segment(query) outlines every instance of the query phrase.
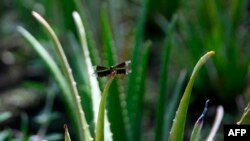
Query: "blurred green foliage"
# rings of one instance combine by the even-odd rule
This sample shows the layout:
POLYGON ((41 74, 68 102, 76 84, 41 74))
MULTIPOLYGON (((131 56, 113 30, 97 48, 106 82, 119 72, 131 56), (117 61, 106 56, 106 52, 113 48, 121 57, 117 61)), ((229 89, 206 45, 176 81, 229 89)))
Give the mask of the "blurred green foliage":
POLYGON ((217 54, 208 68, 204 70, 196 89, 199 93, 205 90, 205 93, 221 99, 230 103, 235 100, 236 96, 243 93, 246 90, 247 82, 248 67, 250 59, 249 49, 247 47, 247 39, 249 35, 247 24, 248 2, 244 0, 240 0, 236 1, 232 0, 228 1, 218 0, 220 1, 213 0, 209 1, 205 0, 206 1, 195 1, 191 3, 184 3, 183 7, 180 11, 180 34, 182 38, 183 46, 187 46, 187 50, 194 61, 198 59, 203 52, 209 50, 214 50, 217 54), (208 80, 208 84, 205 80, 208 80), (195 7, 191 10, 189 9, 195 7))

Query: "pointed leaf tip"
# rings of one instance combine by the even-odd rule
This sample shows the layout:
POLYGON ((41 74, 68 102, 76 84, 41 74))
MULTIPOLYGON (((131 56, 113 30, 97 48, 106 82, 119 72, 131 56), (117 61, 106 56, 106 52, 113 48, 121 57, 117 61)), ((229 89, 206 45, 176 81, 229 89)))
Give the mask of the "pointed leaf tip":
POLYGON ((181 99, 178 109, 176 113, 175 120, 172 126, 169 138, 170 141, 183 140, 185 124, 186 120, 187 111, 190 100, 191 93, 194 82, 197 76, 199 71, 204 63, 213 55, 216 53, 213 51, 209 51, 199 59, 194 68, 189 81, 187 85, 184 93, 181 99))
POLYGON ((32 15, 35 17, 41 17, 40 14, 35 11, 32 11, 32 15))
POLYGON ((65 134, 64 137, 64 141, 71 141, 71 140, 68 130, 67 124, 64 124, 65 133, 63 134, 65 134))
POLYGON ((67 124, 64 124, 64 129, 67 130, 68 129, 67 124))
POLYGON ((214 55, 215 53, 215 51, 209 51, 208 54, 214 55))

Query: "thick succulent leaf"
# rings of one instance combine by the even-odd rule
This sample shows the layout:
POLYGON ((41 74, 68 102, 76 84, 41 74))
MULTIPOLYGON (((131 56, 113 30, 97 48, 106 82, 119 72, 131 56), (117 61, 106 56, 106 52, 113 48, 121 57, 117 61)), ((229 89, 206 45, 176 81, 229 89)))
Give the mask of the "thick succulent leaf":
MULTIPOLYGON (((115 79, 111 85, 109 91, 110 93, 108 97, 107 110, 109 111, 108 113, 108 117, 111 124, 111 130, 113 134, 113 138, 114 140, 125 141, 126 139, 125 125, 124 121, 124 117, 122 113, 125 109, 125 107, 122 107, 121 103, 124 99, 121 98, 120 87, 120 85, 118 85, 118 80, 115 79)), ((117 63, 116 51, 114 45, 111 29, 108 17, 108 13, 107 6, 103 5, 101 12, 101 18, 102 32, 102 36, 104 43, 105 56, 107 60, 108 66, 112 66, 117 63)))
POLYGON ((96 131, 96 135, 95 140, 98 141, 104 141, 104 124, 105 114, 106 100, 108 95, 108 91, 111 84, 113 80, 116 75, 117 74, 112 74, 109 79, 106 85, 102 94, 102 95, 99 107, 98 118, 96 131))
POLYGON ((175 118, 174 118, 172 127, 170 132, 169 141, 182 141, 184 136, 184 131, 186 119, 190 98, 193 85, 196 78, 200 69, 205 62, 206 62, 208 58, 214 54, 214 51, 211 51, 207 53, 202 57, 200 59, 197 63, 193 70, 193 71, 187 86, 180 102, 175 118))
POLYGON ((140 97, 138 93, 137 93, 139 89, 141 83, 139 83, 139 78, 141 58, 140 57, 143 49, 142 46, 143 37, 145 24, 146 18, 147 13, 148 3, 149 0, 144 0, 142 10, 142 12, 139 19, 137 28, 135 34, 135 40, 132 57, 131 62, 131 66, 132 72, 129 77, 127 90, 126 99, 127 108, 128 116, 128 123, 131 124, 126 127, 130 128, 126 130, 129 131, 131 131, 131 134, 129 136, 129 140, 138 141, 140 137, 140 131, 136 130, 138 129, 138 127, 134 127, 139 123, 136 123, 136 111, 140 110, 142 109, 136 109, 140 107, 136 106, 132 106, 137 103, 138 103, 140 97))
MULTIPOLYGON (((101 92, 98 83, 97 78, 93 76, 94 71, 92 63, 89 54, 90 56, 89 50, 87 46, 87 41, 84 27, 81 19, 79 14, 76 12, 74 12, 73 15, 78 31, 79 36, 81 40, 80 40, 82 47, 84 60, 87 67, 88 76, 89 82, 90 91, 91 91, 92 100, 94 115, 94 121, 96 125, 97 119, 98 121, 97 117, 99 109, 99 102, 101 99, 101 92)), ((112 140, 110 128, 110 124, 106 118, 105 121, 105 136, 106 134, 105 140, 110 141, 112 140)))
POLYGON ((65 123, 64 127, 65 131, 64 136, 64 141, 71 141, 70 135, 69 134, 67 125, 65 123))

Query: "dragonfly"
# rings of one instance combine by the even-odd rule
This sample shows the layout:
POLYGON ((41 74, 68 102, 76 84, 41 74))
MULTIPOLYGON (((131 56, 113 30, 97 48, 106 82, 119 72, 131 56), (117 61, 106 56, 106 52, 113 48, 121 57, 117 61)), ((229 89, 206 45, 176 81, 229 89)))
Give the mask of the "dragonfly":
POLYGON ((131 71, 131 70, 127 68, 128 66, 131 62, 132 61, 129 60, 125 61, 121 63, 114 66, 107 67, 103 66, 99 66, 99 65, 94 66, 94 68, 95 72, 94 72, 93 76, 100 77, 104 77, 109 76, 114 73, 123 75, 127 75, 132 72, 131 71))

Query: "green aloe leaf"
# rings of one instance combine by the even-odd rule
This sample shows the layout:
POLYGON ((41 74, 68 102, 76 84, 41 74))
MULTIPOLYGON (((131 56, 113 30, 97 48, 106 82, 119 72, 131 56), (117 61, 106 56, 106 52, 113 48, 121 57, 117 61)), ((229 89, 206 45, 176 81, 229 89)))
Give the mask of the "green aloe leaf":
POLYGON ((104 141, 104 124, 105 114, 106 100, 108 95, 108 91, 111 84, 116 75, 115 73, 111 75, 106 85, 102 94, 102 95, 99 107, 98 118, 96 132, 95 140, 98 141, 104 141))
POLYGON ((74 70, 74 75, 78 85, 78 88, 80 96, 83 97, 81 101, 82 107, 83 105, 83 110, 84 110, 87 122, 90 124, 90 130, 93 137, 94 133, 94 119, 92 103, 92 96, 90 92, 90 88, 88 78, 89 80, 89 76, 87 71, 87 67, 84 59, 80 59, 84 57, 83 56, 79 42, 73 34, 68 34, 69 43, 70 44, 65 46, 70 46, 72 47, 67 50, 72 49, 71 52, 71 53, 75 55, 71 55, 69 59, 72 67, 72 70, 74 70))
POLYGON ((64 136, 64 141, 71 141, 70 135, 69 134, 67 125, 65 123, 64 127, 65 131, 64 136))
POLYGON ((138 74, 138 78, 139 78, 138 82, 138 86, 139 86, 135 93, 136 95, 135 97, 137 102, 133 105, 135 106, 133 112, 134 112, 133 114, 135 115, 133 121, 133 128, 136 140, 140 140, 141 132, 141 128, 143 113, 144 101, 145 93, 145 89, 146 77, 148 68, 148 62, 150 50, 152 44, 151 41, 147 41, 146 43, 145 41, 144 47, 145 49, 143 50, 142 59, 141 67, 138 74))
POLYGON ((207 60, 207 59, 215 53, 214 51, 211 51, 207 53, 202 57, 200 59, 197 63, 193 70, 193 71, 187 86, 181 100, 177 111, 174 120, 172 127, 170 132, 169 141, 182 141, 184 136, 184 131, 186 119, 188 107, 190 99, 192 88, 195 80, 201 67, 207 60))
POLYGON ((18 26, 17 29, 21 34, 31 45, 31 46, 38 54, 43 60, 46 64, 47 66, 50 70, 55 79, 59 85, 63 92, 63 97, 62 97, 67 104, 71 110, 69 110, 71 116, 76 120, 76 113, 74 113, 73 107, 74 107, 72 98, 70 95, 69 87, 68 86, 64 76, 63 76, 62 72, 54 60, 42 45, 30 34, 27 30, 20 26, 18 26))
POLYGON ((142 12, 139 18, 138 25, 135 34, 135 40, 132 57, 131 62, 131 68, 132 72, 129 77, 127 91, 126 100, 128 116, 128 123, 131 125, 127 125, 127 131, 131 131, 131 133, 132 134, 128 135, 130 141, 131 140, 138 141, 140 137, 140 131, 136 130, 138 129, 136 119, 137 119, 135 111, 138 111, 138 106, 132 106, 138 103, 140 97, 138 93, 137 93, 139 89, 139 77, 140 69, 139 71, 141 60, 141 58, 139 58, 141 55, 143 49, 142 46, 143 37, 145 24, 149 0, 144 0, 142 10, 142 12))
POLYGON ((31 45, 31 46, 38 54, 43 60, 46 64, 47 66, 50 70, 58 84, 62 91, 63 96, 62 97, 65 102, 68 106, 67 109, 72 119, 73 124, 77 127, 77 122, 76 124, 77 119, 77 115, 78 116, 75 110, 72 109, 76 109, 74 107, 74 103, 69 90, 71 90, 70 89, 66 81, 66 80, 58 66, 54 60, 47 51, 27 30, 26 31, 23 27, 19 26, 18 25, 17 29, 21 34, 31 45))
POLYGON ((163 54, 161 67, 160 72, 159 91, 159 96, 157 104, 157 116, 156 123, 155 136, 155 140, 159 141, 163 141, 163 137, 164 135, 163 131, 164 127, 163 126, 165 123, 164 117, 164 113, 166 106, 167 89, 168 67, 171 49, 172 47, 173 31, 176 24, 177 16, 175 15, 172 20, 172 21, 169 25, 165 36, 164 47, 165 48, 163 54))
POLYGON ((69 99, 73 99, 70 96, 69 92, 69 88, 68 87, 65 79, 61 71, 55 61, 43 46, 30 34, 27 30, 20 26, 18 26, 17 29, 21 34, 32 46, 31 46, 38 54, 44 61, 54 76, 56 80, 59 84, 60 88, 62 89, 64 93, 66 98, 69 99))
MULTIPOLYGON (((99 109, 99 102, 101 98, 101 92, 98 83, 97 78, 93 76, 94 71, 92 63, 89 55, 90 55, 89 49, 88 49, 87 45, 87 41, 86 36, 85 29, 83 25, 82 21, 79 14, 77 12, 73 12, 73 16, 77 27, 78 34, 81 40, 80 41, 82 46, 83 56, 84 57, 83 60, 84 60, 87 67, 88 77, 89 85, 91 93, 92 99, 93 108, 94 114, 94 122, 98 121, 97 117, 99 109)), ((108 120, 106 118, 105 123, 105 140, 109 140, 108 141, 112 140, 111 133, 108 120)), ((97 127, 97 124, 96 125, 97 127)))
POLYGON ((238 24, 240 24, 240 19, 245 8, 246 2, 245 0, 238 0, 236 1, 232 1, 229 8, 230 8, 229 13, 230 13, 231 23, 234 29, 236 29, 238 24))
MULTIPOLYGON (((32 13, 34 17, 38 20, 40 24, 42 24, 45 29, 46 29, 55 45, 56 53, 56 55, 58 55, 60 59, 59 60, 61 64, 63 72, 63 73, 66 77, 65 78, 65 82, 68 87, 64 87, 69 89, 65 92, 69 92, 68 96, 70 97, 69 100, 72 100, 67 103, 72 103, 72 105, 69 104, 69 109, 73 111, 71 114, 76 116, 73 116, 75 124, 78 130, 78 133, 80 137, 80 140, 84 140, 83 139, 87 140, 87 141, 92 139, 90 132, 88 128, 88 125, 85 118, 83 110, 81 105, 80 98, 72 72, 72 70, 69 65, 68 61, 66 57, 62 47, 55 33, 51 27, 44 18, 37 13, 33 11, 32 13)), ((44 53, 43 55, 47 53, 42 52, 44 53)))
POLYGON ((70 90, 73 101, 75 105, 74 105, 76 109, 75 110, 78 116, 77 115, 78 129, 78 133, 80 137, 80 140, 87 140, 87 141, 92 139, 90 132, 89 127, 86 120, 85 115, 85 114, 81 105, 81 101, 76 85, 72 72, 72 70, 68 62, 67 58, 60 42, 56 34, 52 28, 49 24, 42 16, 37 13, 33 11, 32 14, 38 21, 39 23, 43 25, 43 26, 47 31, 55 46, 56 52, 56 53, 60 59, 59 58, 62 68, 63 72, 66 77, 70 90))
MULTIPOLYGON (((108 105, 107 103, 108 116, 110 120, 111 124, 111 130, 113 134, 113 138, 114 140, 125 141, 126 139, 126 134, 125 129, 124 118, 122 112, 123 112, 125 107, 122 107, 121 104, 122 99, 119 97, 121 97, 119 89, 118 80, 115 79, 110 87, 109 91, 110 93, 108 97, 108 105)), ((104 4, 101 10, 101 19, 102 31, 102 35, 104 43, 105 56, 107 59, 108 66, 111 66, 117 63, 116 60, 116 51, 114 45, 112 34, 108 17, 108 13, 107 6, 105 5, 104 4)))
POLYGON ((110 26, 109 20, 108 18, 108 14, 107 5, 103 5, 101 11, 101 19, 102 35, 104 43, 104 47, 106 54, 107 61, 109 66, 115 65, 114 64, 116 60, 116 56, 115 55, 116 53, 114 49, 114 44, 111 31, 110 26))
POLYGON ((164 114, 164 119, 162 125, 163 123, 162 140, 165 141, 166 141, 168 137, 168 134, 165 134, 170 132, 171 125, 172 123, 170 122, 174 117, 178 107, 177 108, 180 97, 181 99, 182 90, 186 76, 187 72, 184 70, 183 69, 180 73, 178 80, 176 85, 172 96, 171 99, 168 100, 168 104, 166 106, 164 114))
MULTIPOLYGON (((93 38, 94 37, 93 33, 94 32, 90 30, 97 27, 91 27, 92 22, 91 21, 91 20, 86 17, 88 17, 87 13, 90 11, 88 11, 87 2, 80 0, 74 0, 74 1, 76 8, 82 19, 86 29, 86 34, 87 46, 89 51, 89 55, 93 64, 96 64, 100 62, 99 58, 96 56, 99 56, 97 50, 96 51, 96 46, 95 42, 93 38)), ((90 16, 92 16, 91 14, 90 16)))

